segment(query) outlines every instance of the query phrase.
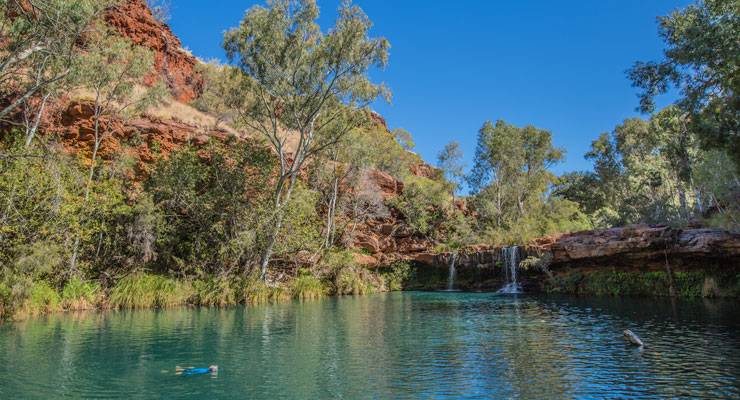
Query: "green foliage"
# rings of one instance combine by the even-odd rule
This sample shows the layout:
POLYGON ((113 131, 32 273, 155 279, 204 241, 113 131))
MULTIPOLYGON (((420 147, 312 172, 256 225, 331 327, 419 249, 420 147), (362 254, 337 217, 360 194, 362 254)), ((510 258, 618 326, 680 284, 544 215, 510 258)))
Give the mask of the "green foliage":
POLYGON ((148 308, 164 308, 177 306, 186 304, 187 300, 191 297, 192 289, 189 284, 159 275, 141 274, 132 274, 118 281, 111 291, 109 299, 110 305, 115 308, 127 308, 131 309, 148 308))
POLYGON ((99 285, 91 282, 87 282, 76 276, 75 276, 66 283, 62 291, 61 298, 61 305, 66 310, 86 310, 95 308, 97 304, 98 296, 101 292, 99 285))
POLYGON ((377 292, 382 284, 377 277, 360 267, 345 267, 336 271, 334 278, 334 293, 337 295, 363 295, 377 292))
POLYGON ((396 142, 405 150, 409 152, 413 150, 415 146, 411 133, 402 128, 396 128, 391 132, 396 142))
POLYGON ((402 291, 409 280, 411 276, 411 266, 409 262, 405 261, 399 261, 394 263, 389 267, 381 275, 385 282, 386 288, 389 291, 402 291))
POLYGON ((103 11, 116 2, 107 0, 39 0, 32 3, 4 0, 0 4, 0 35, 3 39, 3 47, 0 53, 0 97, 14 100, 0 107, 0 119, 6 119, 7 115, 22 106, 28 106, 28 99, 35 95, 42 97, 60 92, 69 84, 70 76, 74 74, 77 62, 84 53, 79 45, 95 29, 103 11))
POLYGON ((132 217, 132 209, 126 202, 122 181, 112 173, 103 174, 100 179, 92 182, 89 193, 91 201, 85 205, 85 166, 79 161, 60 151, 47 151, 35 147, 25 148, 16 142, 8 141, 0 143, 0 150, 6 155, 0 159, 0 190, 4 195, 0 200, 0 264, 15 265, 24 270, 16 273, 35 275, 48 274, 58 286, 65 277, 67 262, 71 258, 73 238, 80 238, 79 264, 76 268, 85 273, 120 267, 127 258, 128 241, 125 229, 122 225, 132 217))
POLYGON ((740 178, 732 168, 732 161, 726 152, 719 150, 712 150, 704 153, 701 161, 694 171, 694 182, 699 193, 708 198, 707 203, 712 205, 704 209, 704 215, 708 217, 707 225, 720 227, 733 230, 740 230, 740 191, 740 178))
POLYGON ((215 118, 214 128, 218 128, 222 122, 228 122, 233 116, 233 111, 230 105, 239 100, 230 97, 240 95, 239 87, 241 75, 232 67, 220 64, 217 60, 205 63, 201 63, 196 66, 197 70, 204 79, 203 92, 193 101, 192 105, 200 111, 207 113, 215 118))
POLYGON ((226 278, 213 277, 203 280, 197 280, 192 283, 193 292, 193 296, 191 301, 195 304, 203 306, 212 306, 223 307, 229 305, 238 304, 242 299, 242 294, 237 280, 230 280, 226 278))
POLYGON ((530 126, 519 128, 498 120, 495 125, 487 121, 479 132, 474 168, 467 180, 475 192, 470 204, 478 214, 477 229, 486 241, 497 244, 508 244, 525 243, 534 238, 554 233, 581 230, 590 227, 587 219, 573 202, 552 195, 550 188, 558 180, 548 169, 563 158, 563 150, 553 147, 550 132, 530 126))
POLYGON ((549 267, 552 261, 552 253, 546 251, 544 254, 536 256, 529 256, 520 262, 519 267, 520 268, 525 271, 532 270, 537 270, 545 273, 552 278, 552 276, 549 270, 549 267))
POLYGON ((47 283, 43 281, 38 281, 33 283, 28 301, 25 306, 25 313, 32 315, 36 315, 44 313, 48 313, 61 310, 60 303, 60 298, 56 290, 47 283))
POLYGON ((294 187, 292 200, 286 207, 284 211, 284 227, 279 234, 275 246, 275 256, 292 256, 299 251, 309 251, 314 252, 318 250, 321 244, 321 233, 322 221, 317 212, 317 207, 319 196, 317 192, 310 189, 301 182, 297 182, 294 187))
POLYGON ((280 171, 273 184, 274 222, 268 231, 261 256, 261 278, 265 278, 275 243, 279 235, 284 234, 283 221, 286 206, 291 203, 295 184, 303 166, 321 152, 335 144, 353 129, 359 127, 365 117, 360 111, 380 96, 388 96, 385 87, 371 82, 367 72, 373 67, 384 67, 387 61, 389 45, 386 39, 371 39, 368 34, 372 24, 362 10, 348 1, 341 4, 335 26, 324 35, 318 24, 319 10, 314 0, 277 0, 268 2, 267 7, 254 6, 248 10, 239 27, 226 31, 223 44, 228 58, 239 70, 241 84, 232 98, 238 124, 261 134, 272 147, 279 159, 280 171), (285 131, 295 134, 295 149, 289 150, 286 146, 285 131))
POLYGON ((7 286, 4 282, 0 282, 0 321, 11 318, 13 314, 13 307, 14 303, 13 292, 11 288, 7 286))
POLYGON ((53 272, 60 272, 64 263, 62 247, 54 243, 41 241, 27 245, 19 246, 17 250, 19 255, 13 267, 13 273, 17 275, 38 279, 42 276, 49 275, 53 272))
POLYGON ((437 161, 437 166, 444 172, 445 176, 453 185, 453 193, 457 192, 461 187, 465 177, 464 165, 462 163, 463 153, 460 147, 460 143, 456 141, 453 141, 445 145, 444 149, 438 154, 437 161))
POLYGON ((238 143, 226 148, 209 146, 207 160, 202 159, 194 148, 185 148, 171 154, 168 160, 160 160, 145 187, 157 208, 165 215, 164 231, 157 241, 156 249, 161 271, 175 267, 179 273, 201 275, 231 271, 235 272, 252 261, 258 251, 259 232, 264 229, 262 224, 266 224, 264 204, 268 195, 264 190, 275 162, 267 149, 247 143, 238 143))
POLYGON ((594 172, 568 174, 562 178, 555 190, 556 195, 578 203, 581 209, 596 227, 607 227, 638 223, 667 223, 682 225, 690 221, 711 216, 709 224, 729 227, 738 226, 738 209, 736 197, 740 190, 740 184, 728 156, 721 151, 704 151, 699 148, 695 133, 691 131, 686 119, 676 107, 669 107, 653 115, 650 120, 631 119, 618 126, 609 134, 602 134, 592 145, 592 150, 585 156, 595 162, 594 172))
POLYGON ((417 155, 408 151, 389 133, 384 125, 377 123, 371 123, 350 132, 344 142, 347 146, 347 159, 364 167, 373 167, 403 181, 408 177, 412 165, 422 162, 421 158, 417 155))
POLYGON ((740 172, 740 81, 740 61, 737 56, 737 37, 740 30, 740 5, 737 0, 704 0, 660 18, 660 34, 666 45, 664 60, 657 62, 638 62, 628 73, 634 85, 642 90, 639 98, 642 111, 651 112, 655 110, 655 97, 668 91, 672 87, 682 94, 676 105, 690 117, 692 131, 698 134, 706 148, 716 148, 725 150, 735 163, 736 172, 740 172))
POLYGON ((261 279, 257 277, 251 277, 245 282, 243 292, 245 304, 263 304, 290 300, 292 297, 290 292, 280 287, 271 286, 267 284, 261 279))
POLYGON ((390 200, 390 204, 404 215, 406 223, 417 232, 428 237, 434 237, 440 227, 454 211, 449 186, 444 182, 437 181, 422 177, 410 176, 406 179, 403 194, 390 200))
POLYGON ((291 291, 294 298, 301 300, 311 300, 320 298, 326 295, 327 289, 323 282, 318 277, 311 275, 310 271, 303 270, 299 270, 298 276, 293 281, 291 285, 291 291))
POLYGON ((333 249, 323 253, 320 263, 322 267, 330 271, 335 271, 344 267, 355 266, 355 258, 352 251, 344 249, 333 249))
MULTIPOLYGON (((75 77, 77 84, 91 91, 92 95, 94 118, 99 118, 105 115, 115 115, 120 116, 132 115, 143 111, 155 104, 165 95, 166 91, 162 86, 156 86, 141 93, 136 93, 136 87, 151 70, 154 64, 154 57, 152 51, 142 46, 138 46, 110 31, 105 30, 100 32, 94 32, 85 41, 85 52, 83 56, 78 58, 74 70, 75 77)), ((109 132, 96 132, 97 136, 109 132)))

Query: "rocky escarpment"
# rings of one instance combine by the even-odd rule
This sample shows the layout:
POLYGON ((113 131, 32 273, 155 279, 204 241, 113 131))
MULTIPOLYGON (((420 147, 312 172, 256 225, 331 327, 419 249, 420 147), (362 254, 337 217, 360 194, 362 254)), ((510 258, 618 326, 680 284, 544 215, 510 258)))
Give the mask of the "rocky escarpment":
MULTIPOLYGON (((520 279, 527 291, 539 291, 583 294, 642 295, 725 296, 740 297, 740 233, 717 229, 677 229, 666 226, 639 225, 620 228, 581 232, 536 240, 521 249, 521 256, 520 279)), ((480 247, 463 250, 456 261, 460 288, 494 290, 504 285, 504 272, 501 262, 501 248, 480 247)), ((451 254, 422 253, 416 256, 417 269, 432 284, 442 288, 451 260, 451 254)))
POLYGON ((703 259, 711 258, 737 261, 740 256, 740 233, 716 229, 676 229, 666 226, 654 226, 642 225, 628 227, 577 233, 563 235, 549 243, 536 243, 530 247, 532 251, 550 252, 552 256, 551 264, 555 268, 563 266, 582 266, 601 263, 607 259, 611 265, 634 264, 636 260, 648 263, 656 260, 661 261, 665 258, 688 259, 698 258, 703 259))
POLYGON ((155 18, 144 0, 124 0, 106 15, 106 22, 122 36, 130 40, 135 44, 151 50, 154 55, 155 69, 147 78, 145 83, 152 84, 160 78, 166 83, 174 98, 182 102, 189 102, 196 98, 203 90, 203 80, 196 68, 198 60, 182 47, 180 40, 173 34, 168 26, 155 18))
MULTIPOLYGON (((142 114, 138 118, 124 120, 117 117, 107 116, 101 119, 101 131, 108 132, 102 140, 99 155, 104 160, 114 159, 123 155, 129 156, 136 164, 136 173, 145 177, 159 155, 166 155, 175 150, 189 144, 201 146, 212 140, 224 142, 234 134, 224 129, 206 128, 171 119, 164 119, 142 114)), ((89 157, 92 150, 95 136, 92 104, 87 101, 68 100, 59 102, 50 109, 44 122, 44 134, 61 138, 60 142, 68 152, 89 157)))

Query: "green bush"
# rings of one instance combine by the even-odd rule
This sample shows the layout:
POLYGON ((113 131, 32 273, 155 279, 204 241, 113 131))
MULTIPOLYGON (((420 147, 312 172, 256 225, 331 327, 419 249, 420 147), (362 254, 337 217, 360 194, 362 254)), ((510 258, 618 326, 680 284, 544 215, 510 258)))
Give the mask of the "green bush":
POLYGON ((33 282, 30 298, 29 298, 25 308, 26 314, 35 315, 53 312, 61 310, 60 303, 60 298, 56 290, 47 283, 43 281, 33 282))
POLYGON ((14 308, 13 301, 12 289, 5 284, 0 282, 0 321, 12 317, 13 312, 14 308))
POLYGON ((268 209, 264 205, 270 194, 267 183, 274 166, 274 157, 266 150, 258 145, 242 142, 225 147, 212 144, 206 149, 187 147, 174 152, 166 159, 161 159, 145 184, 145 189, 155 205, 165 215, 164 228, 156 241, 157 265, 160 271, 169 271, 174 267, 179 274, 187 276, 223 276, 228 270, 238 275, 243 272, 242 267, 249 264, 259 253, 260 238, 258 234, 268 222, 268 209), (207 161, 201 157, 205 152, 207 161))
POLYGON ((334 279, 335 295, 363 295, 377 292, 382 285, 381 278, 372 274, 368 271, 359 267, 347 267, 337 270, 334 279))
POLYGON ((343 249, 332 249, 323 253, 320 263, 321 267, 330 272, 332 272, 345 267, 355 266, 355 253, 349 250, 343 249))
POLYGON ((404 216, 407 224, 418 233, 427 237, 431 237, 438 233, 437 229, 452 213, 452 199, 449 186, 446 182, 437 181, 422 177, 410 176, 405 182, 404 191, 401 195, 390 200, 390 205, 401 212, 404 216))
POLYGON ((388 270, 382 273, 382 276, 385 282, 386 288, 389 291, 399 291, 403 290, 406 283, 410 278, 411 274, 411 266, 409 262, 405 261, 400 261, 391 265, 388 270))

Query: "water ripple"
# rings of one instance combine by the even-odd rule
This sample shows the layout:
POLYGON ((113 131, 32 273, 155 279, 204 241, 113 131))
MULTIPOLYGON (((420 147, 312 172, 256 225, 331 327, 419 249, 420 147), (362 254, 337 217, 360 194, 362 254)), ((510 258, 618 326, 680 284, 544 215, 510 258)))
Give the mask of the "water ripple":
POLYGON ((0 326, 0 398, 46 399, 51 398, 240 398, 263 399, 344 398, 348 399, 573 398, 740 398, 740 322, 733 303, 674 302, 650 300, 590 299, 455 293, 402 293, 245 308, 148 311, 55 316, 0 326), (214 363, 220 366, 219 376, 184 378, 173 375, 175 366, 206 366, 214 363), (642 350, 629 346, 620 337, 626 327, 638 333, 648 346, 642 350))

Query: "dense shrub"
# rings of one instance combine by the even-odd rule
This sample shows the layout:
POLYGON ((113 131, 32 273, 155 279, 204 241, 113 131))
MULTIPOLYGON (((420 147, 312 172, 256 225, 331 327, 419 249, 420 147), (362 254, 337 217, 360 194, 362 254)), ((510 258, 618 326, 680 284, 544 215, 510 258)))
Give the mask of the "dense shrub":
POLYGON ((171 154, 167 160, 161 160, 145 186, 146 191, 151 194, 154 204, 165 216, 165 229, 157 240, 158 268, 162 271, 174 269, 179 275, 204 276, 235 272, 252 262, 259 248, 259 233, 265 220, 266 210, 264 204, 269 194, 265 192, 266 183, 272 171, 274 160, 265 148, 243 142, 234 142, 226 146, 211 145, 206 154, 197 152, 195 148, 185 148, 171 154))
POLYGON ((403 194, 391 200, 390 204, 403 214, 408 225, 420 234, 429 237, 434 237, 438 232, 438 228, 443 224, 447 217, 453 213, 451 192, 449 186, 442 182, 422 177, 413 176, 406 179, 403 194))
POLYGON ((384 271, 381 276, 384 280, 387 291, 402 291, 411 276, 411 266, 409 262, 405 261, 400 261, 393 264, 384 271))

